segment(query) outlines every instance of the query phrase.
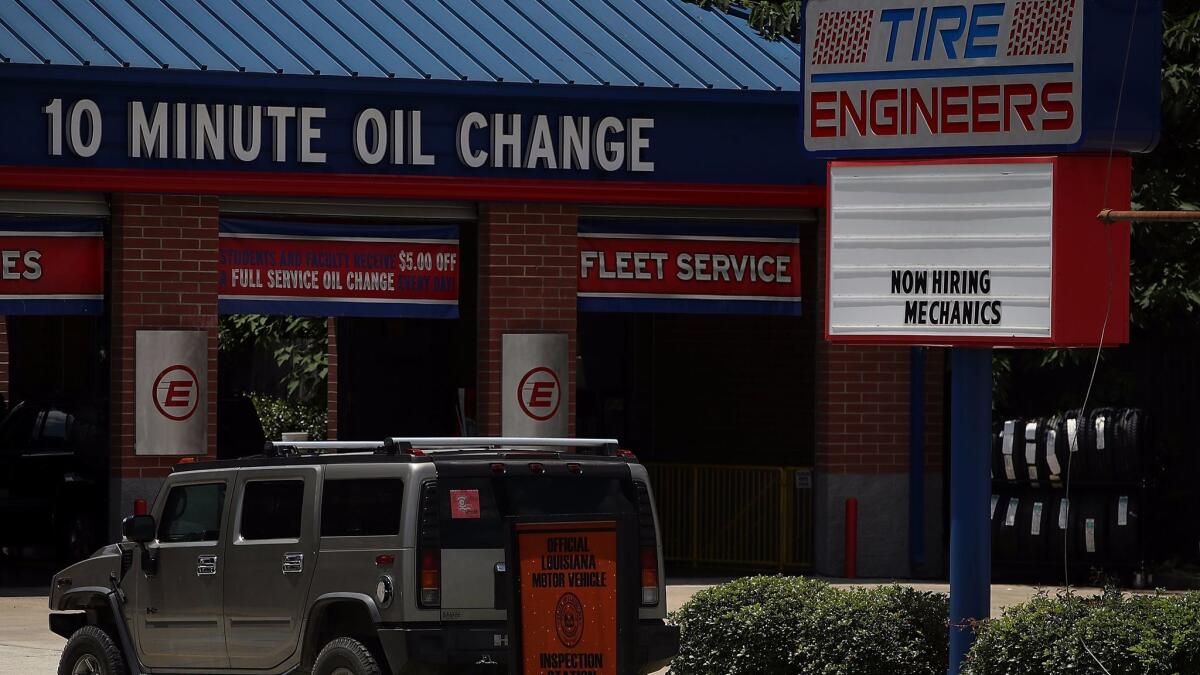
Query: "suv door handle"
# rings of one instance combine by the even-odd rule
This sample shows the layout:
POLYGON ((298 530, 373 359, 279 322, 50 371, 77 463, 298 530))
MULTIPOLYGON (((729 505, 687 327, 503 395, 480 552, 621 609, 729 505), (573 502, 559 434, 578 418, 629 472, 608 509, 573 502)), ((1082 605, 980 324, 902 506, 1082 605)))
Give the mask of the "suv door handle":
POLYGON ((283 556, 282 570, 284 574, 302 573, 303 569, 303 553, 285 553, 283 556))
POLYGON ((210 576, 217 574, 217 563, 218 557, 215 555, 200 555, 197 559, 197 565, 196 572, 197 576, 210 576))

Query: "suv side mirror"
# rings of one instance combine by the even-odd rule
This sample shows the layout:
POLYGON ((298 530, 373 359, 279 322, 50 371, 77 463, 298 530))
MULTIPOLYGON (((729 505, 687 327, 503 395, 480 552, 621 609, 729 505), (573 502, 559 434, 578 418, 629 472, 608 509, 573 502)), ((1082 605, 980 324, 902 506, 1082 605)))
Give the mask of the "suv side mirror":
POLYGON ((154 540, 156 535, 156 525, 154 517, 150 515, 133 515, 125 518, 122 523, 122 532, 125 538, 133 542, 140 544, 144 544, 154 540))

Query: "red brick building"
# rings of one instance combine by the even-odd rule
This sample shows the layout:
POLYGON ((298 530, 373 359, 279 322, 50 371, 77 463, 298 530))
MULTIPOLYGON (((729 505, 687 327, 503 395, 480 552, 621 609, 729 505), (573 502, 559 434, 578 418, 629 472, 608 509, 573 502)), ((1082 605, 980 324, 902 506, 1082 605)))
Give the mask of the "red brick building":
POLYGON ((850 496, 860 501, 860 573, 871 577, 942 573, 943 361, 936 350, 924 361, 924 447, 910 446, 910 349, 832 346, 823 342, 824 161, 800 155, 799 47, 758 37, 740 19, 675 2, 630 4, 596 15, 535 2, 526 12, 503 8, 433 17, 414 10, 303 10, 295 16, 245 16, 219 21, 198 4, 183 3, 183 16, 129 16, 121 38, 112 18, 84 16, 57 6, 0 63, 0 110, 8 121, 0 137, 0 225, 31 244, 85 219, 104 240, 99 274, 82 280, 61 262, 64 288, 22 287, 5 295, 0 389, 11 402, 67 393, 104 408, 108 481, 104 522, 112 527, 137 498, 149 498, 181 455, 219 456, 221 384, 234 375, 220 368, 219 319, 225 314, 262 313, 328 318, 328 435, 343 440, 377 440, 385 435, 450 435, 468 418, 482 435, 505 433, 504 335, 548 333, 565 336, 566 356, 557 394, 566 433, 616 437, 654 469, 668 558, 681 566, 811 569, 836 575, 842 568, 843 506, 850 496), (163 373, 148 392, 139 383, 138 335, 163 331, 198 332, 206 348, 187 390, 204 442, 153 451, 139 420, 163 408, 163 373), (910 456, 923 457, 923 567, 914 569, 909 541, 910 456), (332 267, 342 245, 360 245, 364 268, 332 267), (389 274, 391 296, 367 297, 373 274, 389 274), (398 263, 390 246, 413 246, 416 268, 398 263), (367 269, 380 250, 390 257, 380 273, 367 269), (413 268, 428 273, 428 279, 397 284, 413 268), (63 27, 99 21, 88 34, 63 27))

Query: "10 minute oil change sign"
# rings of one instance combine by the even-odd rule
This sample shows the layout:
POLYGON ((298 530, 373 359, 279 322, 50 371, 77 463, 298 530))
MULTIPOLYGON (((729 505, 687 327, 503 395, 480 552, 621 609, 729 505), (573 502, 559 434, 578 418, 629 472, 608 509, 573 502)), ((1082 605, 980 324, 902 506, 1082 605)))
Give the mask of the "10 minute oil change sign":
POLYGON ((617 530, 614 521, 598 521, 582 523, 526 523, 517 525, 517 544, 520 572, 521 637, 523 673, 527 675, 617 675, 617 530))

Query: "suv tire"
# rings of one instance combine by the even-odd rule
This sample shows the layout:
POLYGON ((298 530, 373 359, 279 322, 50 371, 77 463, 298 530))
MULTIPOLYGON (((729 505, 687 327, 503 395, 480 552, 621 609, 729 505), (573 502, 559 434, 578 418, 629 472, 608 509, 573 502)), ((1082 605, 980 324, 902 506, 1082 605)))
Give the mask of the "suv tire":
POLYGON ((127 670, 122 654, 110 636, 98 626, 84 626, 73 634, 63 650, 58 670, 58 675, 127 675, 127 670))
POLYGON ((344 637, 335 639, 326 644, 317 657, 312 673, 316 675, 381 675, 382 671, 377 661, 370 651, 360 642, 354 639, 344 637))

